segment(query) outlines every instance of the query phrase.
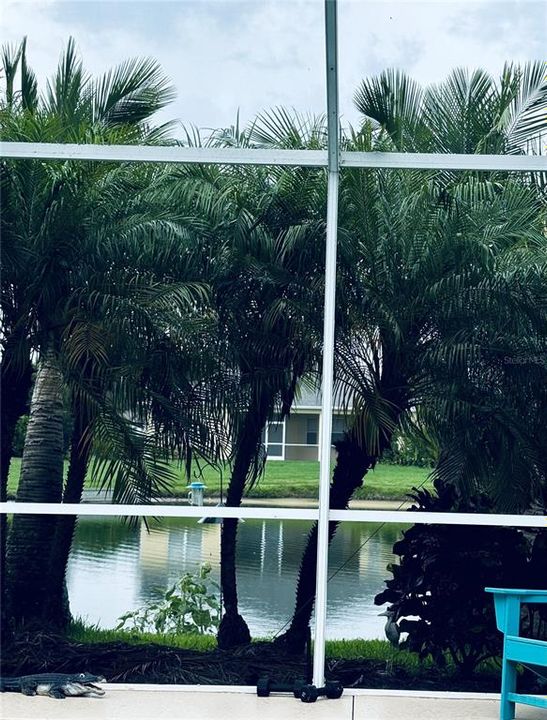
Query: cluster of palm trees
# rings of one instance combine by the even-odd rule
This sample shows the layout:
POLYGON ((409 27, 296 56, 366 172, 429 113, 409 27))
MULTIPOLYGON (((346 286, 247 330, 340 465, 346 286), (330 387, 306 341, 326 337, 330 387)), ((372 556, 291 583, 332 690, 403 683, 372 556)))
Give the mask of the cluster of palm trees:
MULTIPOLYGON (((169 460, 176 458, 189 469, 198 457, 213 464, 228 458, 232 470, 225 503, 236 507, 262 471, 261 436, 268 420, 289 414, 300 385, 316 378, 321 357, 326 178, 322 169, 268 167, 154 166, 103 162, 3 161, 1 166, 3 266, 0 305, 2 328, 2 496, 5 500, 14 428, 32 395, 17 500, 37 502, 79 502, 89 468, 119 502, 150 502, 175 481, 169 460), (73 423, 68 476, 63 478, 62 415, 69 410, 73 423)), ((542 174, 345 170, 341 176, 336 355, 336 383, 352 404, 349 430, 339 444, 331 488, 331 506, 342 509, 400 430, 426 435, 438 450, 437 478, 465 492, 478 485, 492 495, 496 508, 523 510, 546 501, 545 426, 547 404, 545 178, 542 174)), ((544 128, 547 92, 543 63, 505 67, 498 81, 483 72, 455 71, 444 83, 424 90, 402 73, 388 71, 362 83, 355 96, 363 125, 341 133, 345 149, 443 152, 522 153, 535 143, 544 128)), ((153 60, 131 60, 96 80, 86 74, 71 40, 45 92, 39 93, 24 44, 3 49, 6 91, 0 109, 3 139, 15 141, 138 144, 175 144, 173 125, 155 126, 152 116, 172 99, 173 89, 153 60)), ((75 518, 15 515, 8 535, 2 523, 3 622, 66 625, 70 617, 64 582, 75 518)), ((203 141, 197 132, 187 133, 184 143, 220 146, 317 149, 326 147, 325 120, 280 109, 259 116, 249 127, 221 128, 203 141)), ((225 608, 217 641, 226 648, 249 641, 250 633, 238 610, 236 571, 237 520, 224 520, 221 539, 221 578, 225 608)), ((294 650, 302 649, 314 604, 316 530, 312 529, 302 562, 293 621, 279 642, 294 650)))

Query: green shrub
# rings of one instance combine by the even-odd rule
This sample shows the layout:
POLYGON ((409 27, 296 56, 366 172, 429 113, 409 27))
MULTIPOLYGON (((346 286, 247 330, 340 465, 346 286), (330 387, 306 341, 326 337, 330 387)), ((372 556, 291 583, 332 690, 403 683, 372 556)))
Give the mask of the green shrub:
POLYGON ((216 632, 220 621, 220 605, 215 593, 219 588, 218 584, 210 579, 211 568, 210 564, 203 564, 195 575, 187 573, 176 583, 164 593, 159 601, 151 601, 139 609, 126 613, 120 617, 116 630, 127 629, 142 633, 152 632, 170 634, 194 634, 203 635, 216 632))
POLYGON ((426 468, 432 468, 436 461, 436 451, 427 440, 416 433, 412 434, 408 433, 398 432, 395 436, 392 442, 391 448, 385 451, 382 456, 382 462, 395 465, 408 466, 414 466, 426 468))
MULTIPOLYGON (((400 563, 388 566, 393 578, 386 581, 387 588, 374 599, 377 605, 388 603, 400 630, 409 634, 403 646, 424 658, 431 657, 437 665, 444 666, 447 653, 463 676, 470 676, 481 661, 501 654, 501 636, 496 627, 492 596, 484 592, 485 586, 504 587, 522 587, 527 580, 528 562, 528 544, 523 533, 516 529, 500 527, 416 524, 403 533, 403 539, 394 544, 393 552, 400 557, 400 563)), ((475 498, 473 502, 458 502, 450 488, 441 490, 438 498, 425 491, 414 491, 415 510, 489 512, 488 503, 482 498, 475 498)))

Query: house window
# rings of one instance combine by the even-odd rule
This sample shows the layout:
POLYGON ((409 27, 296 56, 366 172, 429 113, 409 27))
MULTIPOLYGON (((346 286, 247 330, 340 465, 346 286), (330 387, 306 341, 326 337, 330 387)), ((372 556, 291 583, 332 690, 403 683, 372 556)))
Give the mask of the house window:
POLYGON ((268 444, 267 449, 268 456, 274 458, 283 458, 283 446, 280 444, 268 444))
POLYGON ((271 443, 282 444, 283 440, 283 423, 277 423, 273 422, 268 424, 268 442, 271 443))
POLYGON ((332 426, 331 443, 333 444, 338 441, 342 440, 346 429, 346 422, 344 417, 333 417, 332 422, 332 426))
POLYGON ((284 459, 285 426, 284 421, 279 422, 273 421, 268 423, 265 434, 263 436, 263 441, 266 447, 268 458, 284 459))
POLYGON ((318 445, 318 416, 307 418, 306 441, 307 445, 318 445))

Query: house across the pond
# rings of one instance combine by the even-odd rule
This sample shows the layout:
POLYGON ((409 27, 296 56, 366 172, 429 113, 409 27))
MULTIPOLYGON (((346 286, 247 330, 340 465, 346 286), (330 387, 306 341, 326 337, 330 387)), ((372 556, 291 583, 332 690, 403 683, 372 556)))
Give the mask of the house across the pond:
MULTIPOLYGON (((270 421, 263 436, 263 442, 266 447, 268 460, 286 460, 319 461, 319 436, 322 419, 321 406, 321 391, 301 387, 299 398, 294 403, 289 417, 282 421, 270 421)), ((332 431, 332 443, 342 438, 346 426, 347 420, 341 408, 335 406, 333 410, 332 431)))

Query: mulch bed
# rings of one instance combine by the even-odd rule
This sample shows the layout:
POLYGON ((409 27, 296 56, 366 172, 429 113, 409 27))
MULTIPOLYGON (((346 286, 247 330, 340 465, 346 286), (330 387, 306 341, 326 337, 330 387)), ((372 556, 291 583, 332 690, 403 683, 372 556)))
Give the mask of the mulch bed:
MULTIPOLYGON (((282 654, 278 648, 269 643, 255 643, 230 652, 215 650, 201 652, 154 645, 134 645, 119 643, 82 644, 44 633, 26 633, 4 644, 0 668, 1 676, 12 676, 45 672, 65 672, 70 673, 86 671, 104 675, 108 682, 220 685, 255 685, 260 677, 267 676, 276 681, 290 683, 296 678, 306 678, 306 657, 282 654)), ((499 677, 484 675, 466 679, 432 670, 418 678, 399 668, 388 673, 385 663, 364 659, 353 660, 327 659, 326 672, 328 679, 339 680, 345 687, 488 692, 499 692, 499 677)), ((521 677, 523 692, 542 691, 536 686, 534 675, 521 677)))

